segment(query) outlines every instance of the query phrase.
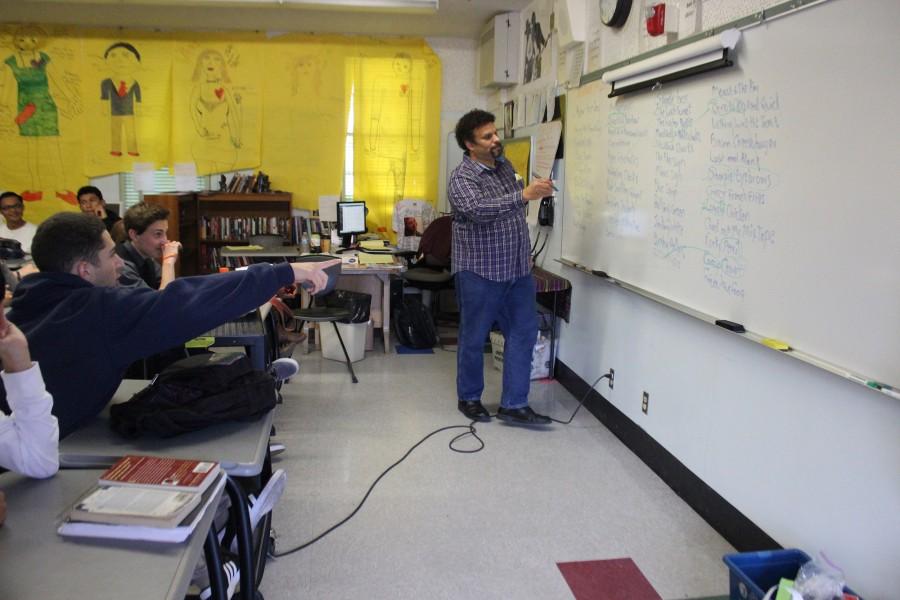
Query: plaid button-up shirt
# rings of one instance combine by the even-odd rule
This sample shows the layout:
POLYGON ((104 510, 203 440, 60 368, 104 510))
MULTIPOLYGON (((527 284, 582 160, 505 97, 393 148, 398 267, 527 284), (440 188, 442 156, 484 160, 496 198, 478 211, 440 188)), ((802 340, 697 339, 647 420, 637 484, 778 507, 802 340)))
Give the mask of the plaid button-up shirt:
POLYGON ((452 173, 449 180, 449 200, 453 208, 452 251, 452 272, 469 271, 492 281, 508 281, 527 275, 530 271, 530 239, 525 217, 525 205, 522 192, 525 183, 518 179, 512 165, 502 157, 497 159, 495 167, 491 168, 465 155, 462 162, 452 173))

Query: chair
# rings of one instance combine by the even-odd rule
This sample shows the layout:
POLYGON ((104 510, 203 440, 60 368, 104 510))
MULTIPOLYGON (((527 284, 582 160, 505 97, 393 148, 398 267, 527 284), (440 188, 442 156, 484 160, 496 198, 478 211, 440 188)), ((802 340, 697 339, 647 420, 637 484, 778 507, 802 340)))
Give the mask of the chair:
MULTIPOLYGON (((349 355, 337 325, 337 321, 349 321, 352 315, 350 310, 342 308, 324 306, 324 297, 333 291, 333 282, 337 279, 329 274, 329 285, 323 293, 315 296, 311 296, 309 304, 306 308, 298 308, 291 311, 291 315, 284 323, 289 329, 301 333, 306 323, 332 323, 337 338, 340 343, 345 359, 347 368, 350 374, 353 383, 358 383, 349 355)), ((299 257, 298 262, 319 262, 336 258, 330 255, 320 254, 299 257)), ((335 268, 339 274, 340 267, 338 264, 335 268)), ((285 313, 279 313, 283 318, 285 313)))
MULTIPOLYGON (((452 216, 442 216, 432 222, 423 234, 417 252, 402 252, 397 254, 408 259, 408 269, 401 276, 403 283, 418 289, 432 292, 434 298, 439 298, 435 292, 453 288, 453 277, 450 271, 450 265, 452 234, 452 216)), ((438 315, 439 301, 431 301, 432 315, 438 315)))

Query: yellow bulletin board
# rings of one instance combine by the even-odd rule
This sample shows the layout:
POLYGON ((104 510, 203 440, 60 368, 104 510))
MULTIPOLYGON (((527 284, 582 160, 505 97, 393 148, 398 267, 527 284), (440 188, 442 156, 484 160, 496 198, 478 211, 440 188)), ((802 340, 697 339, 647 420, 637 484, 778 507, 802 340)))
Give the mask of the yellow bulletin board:
POLYGON ((520 175, 527 185, 530 180, 530 161, 532 146, 532 139, 529 135, 528 137, 514 138, 503 141, 505 159, 509 160, 518 175, 520 175))

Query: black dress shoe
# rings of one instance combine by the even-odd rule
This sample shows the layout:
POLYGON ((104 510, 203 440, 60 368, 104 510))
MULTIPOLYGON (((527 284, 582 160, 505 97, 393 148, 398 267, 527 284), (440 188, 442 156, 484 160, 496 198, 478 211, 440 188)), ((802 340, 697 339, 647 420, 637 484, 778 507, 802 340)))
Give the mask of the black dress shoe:
POLYGON ((483 406, 480 401, 458 401, 458 410, 469 419, 476 421, 485 422, 490 421, 491 417, 488 411, 483 406))
POLYGON ((549 417, 536 413, 528 406, 514 409, 509 409, 502 407, 498 408, 497 418, 508 423, 516 425, 543 425, 550 424, 551 420, 549 417))

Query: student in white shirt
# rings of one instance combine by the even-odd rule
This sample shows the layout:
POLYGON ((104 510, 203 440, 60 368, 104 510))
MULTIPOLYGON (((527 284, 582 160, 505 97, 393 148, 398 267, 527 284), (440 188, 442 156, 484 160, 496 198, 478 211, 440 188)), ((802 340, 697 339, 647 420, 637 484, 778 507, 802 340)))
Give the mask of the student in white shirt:
POLYGON ((0 309, 0 359, 4 369, 0 372, 6 391, 7 402, 13 412, 9 415, 0 411, 0 467, 38 478, 46 478, 55 474, 59 468, 58 453, 59 430, 56 417, 51 414, 52 398, 45 388, 39 365, 31 361, 28 344, 24 335, 17 327, 8 321, 0 309))
POLYGON ((35 225, 24 220, 24 203, 22 197, 15 192, 7 191, 0 195, 0 212, 4 218, 4 223, 0 225, 0 238, 12 239, 20 242, 24 252, 30 254, 32 239, 37 229, 35 225))

